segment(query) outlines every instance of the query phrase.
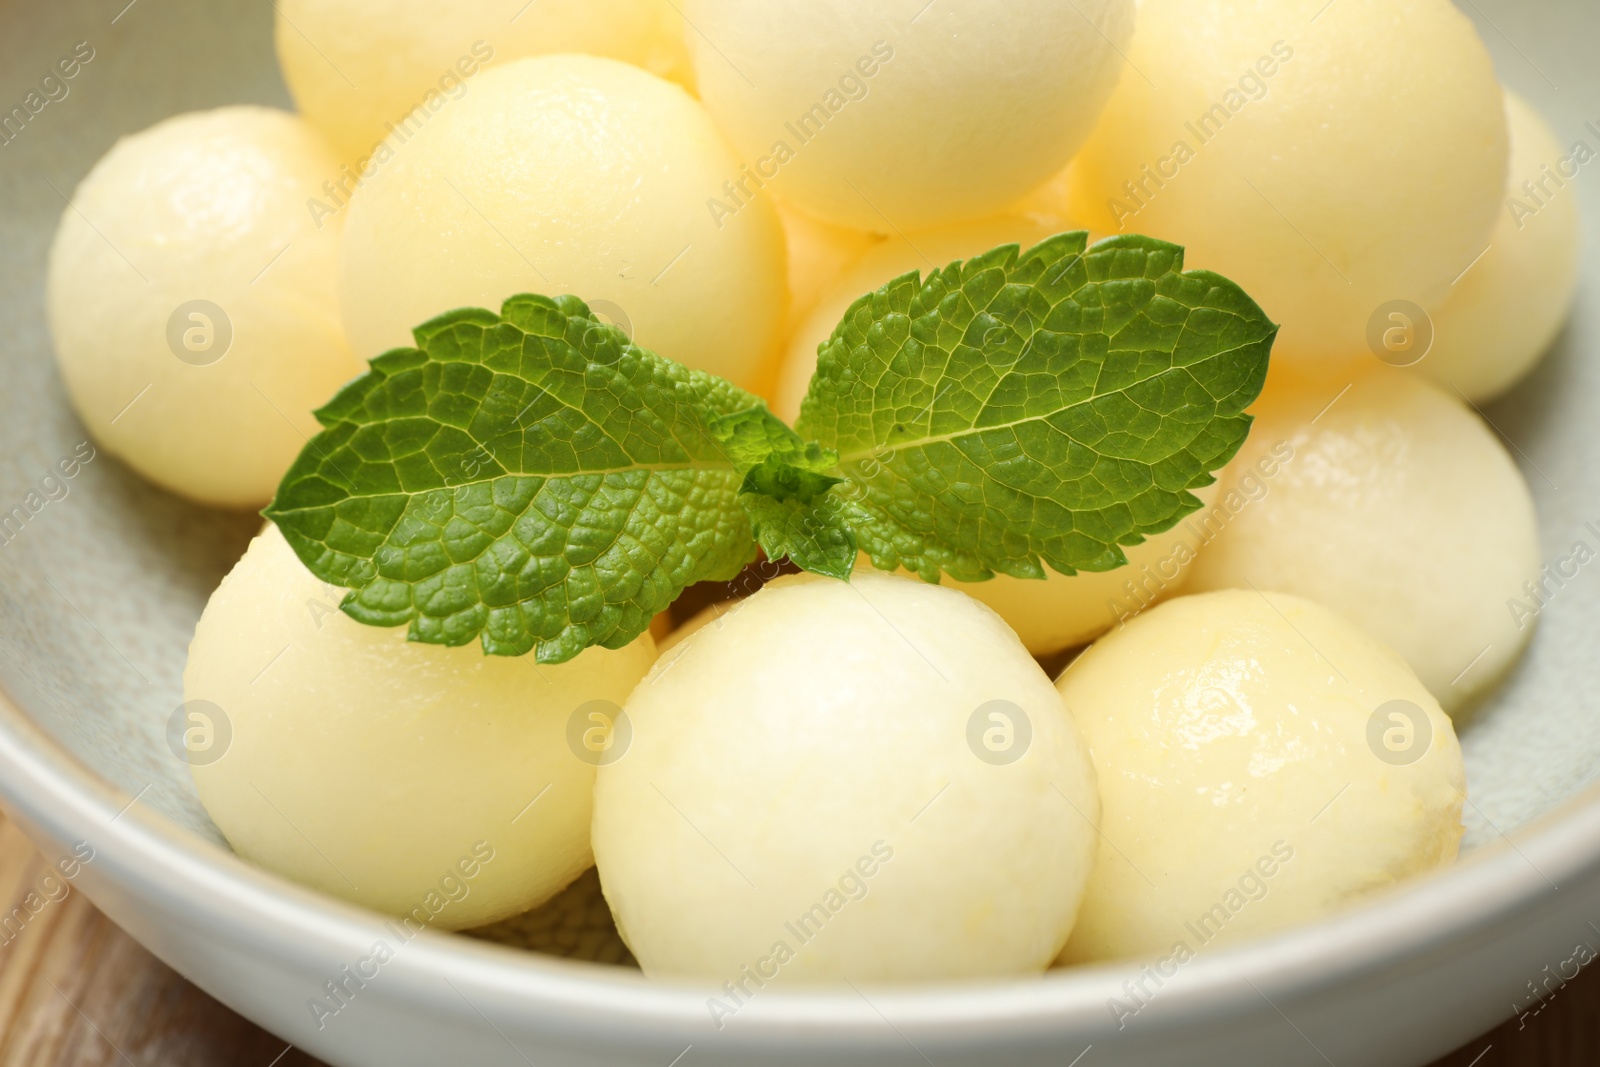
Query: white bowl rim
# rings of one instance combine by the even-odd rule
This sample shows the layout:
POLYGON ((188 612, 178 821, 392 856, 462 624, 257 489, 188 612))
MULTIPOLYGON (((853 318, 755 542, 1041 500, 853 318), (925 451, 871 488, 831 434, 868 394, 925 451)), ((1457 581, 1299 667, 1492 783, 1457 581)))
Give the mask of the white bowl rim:
MULTIPOLYGON (((1486 935, 1511 915, 1532 913, 1542 901, 1600 871, 1600 785, 1595 785, 1456 864, 1325 920, 1200 954, 1184 968, 1185 981, 1165 990, 1145 1033, 1153 1037, 1239 1006, 1241 996, 1301 998, 1384 971, 1396 963, 1486 935)), ((251 957, 302 971, 310 958, 350 960, 366 952, 383 917, 299 886, 249 864, 173 823, 90 770, 0 691, 0 800, 56 842, 91 840, 102 876, 145 897, 163 893, 197 933, 226 940, 251 957)), ((970 1043, 985 1023, 1002 1027, 1009 1038, 1110 1031, 1109 997, 1127 998, 1123 985, 1146 961, 1123 961, 984 983, 875 987, 870 1001, 860 989, 764 993, 741 1007, 731 1040, 756 1042, 781 1032, 787 1044, 881 1039, 884 1021, 924 1041, 970 1043)), ((603 1021, 613 1033, 704 1035, 709 1019, 706 999, 721 992, 707 984, 647 979, 632 970, 549 957, 465 938, 425 932, 406 951, 410 974, 387 985, 401 1003, 437 1009, 440 976, 484 1000, 525 1013, 533 1006, 573 1025, 603 1021)))

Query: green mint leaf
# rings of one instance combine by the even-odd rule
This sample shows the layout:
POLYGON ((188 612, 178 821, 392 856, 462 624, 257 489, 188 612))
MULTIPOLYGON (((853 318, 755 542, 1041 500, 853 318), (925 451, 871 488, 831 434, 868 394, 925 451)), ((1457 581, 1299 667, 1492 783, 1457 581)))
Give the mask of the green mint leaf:
POLYGON ((408 627, 411 640, 457 646, 478 639, 489 654, 520 655, 536 649, 539 662, 562 663, 593 644, 618 649, 639 635, 687 586, 698 581, 731 579, 756 552, 750 522, 738 498, 746 477, 710 432, 711 420, 750 409, 760 401, 729 383, 640 349, 575 298, 523 295, 507 300, 500 315, 472 308, 442 315, 415 330, 416 348, 388 352, 316 414, 324 428, 303 450, 266 513, 317 577, 352 589, 342 608, 361 623, 408 627))
POLYGON ((839 454, 844 520, 878 568, 906 567, 927 580, 1046 576, 1040 562, 1063 574, 1110 569, 1127 563, 1121 548, 1170 527, 1200 504, 1189 490, 1207 484, 1244 442, 1251 420, 1243 411, 1260 393, 1277 328, 1236 284, 1208 271, 1182 271, 1182 248, 1142 236, 1116 236, 1088 248, 1086 233, 1059 234, 1023 253, 1012 244, 920 277, 912 272, 857 300, 824 346, 796 430, 839 454))
POLYGON ((838 466, 838 454, 807 442, 762 406, 715 419, 710 430, 744 475, 739 499, 749 515, 756 538, 769 559, 788 558, 804 569, 847 581, 858 554, 856 538, 845 523, 843 502, 829 491, 843 479, 828 473, 838 466))

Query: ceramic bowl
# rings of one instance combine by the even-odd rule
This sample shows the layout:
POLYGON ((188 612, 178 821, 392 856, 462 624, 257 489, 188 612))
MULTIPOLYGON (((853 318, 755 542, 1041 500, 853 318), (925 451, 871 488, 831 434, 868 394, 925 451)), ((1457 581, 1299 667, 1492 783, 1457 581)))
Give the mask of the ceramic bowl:
MULTIPOLYGON (((154 489, 102 454, 48 493, 39 480, 87 437, 67 404, 52 363, 42 304, 45 251, 73 187, 116 138, 182 111, 242 101, 288 106, 272 53, 270 3, 190 0, 61 0, 0 9, 0 109, 10 109, 76 42, 89 41, 96 56, 0 153, 0 517, 21 506, 26 516, 0 535, 0 801, 47 854, 69 861, 75 885, 161 958, 241 1014, 335 1065, 538 1064, 542 1067, 699 1064, 1177 1064, 1421 1064, 1533 1004, 1529 989, 1571 969, 1577 945, 1600 946, 1600 830, 1600 794, 1589 787, 1600 765, 1599 577, 1580 571, 1544 608, 1530 653, 1506 686, 1462 730, 1470 787, 1467 847, 1459 864, 1315 925, 1200 955, 1157 989, 1137 964, 1103 965, 1010 982, 757 994, 720 1028, 706 1006, 713 988, 644 980, 636 970, 428 932, 403 943, 376 976, 348 989, 338 1014, 319 1018, 307 1004, 392 932, 383 918, 297 887, 237 860, 220 842, 167 738, 188 641, 206 598, 260 523, 254 516, 205 511, 154 489), (1118 1020, 1108 1004, 1142 981, 1151 996, 1135 1017, 1118 1020)), ((1599 177, 1583 170, 1567 190, 1584 204, 1588 265, 1575 318, 1538 372, 1483 414, 1510 444, 1535 493, 1549 560, 1600 542, 1600 378, 1599 177)), ((1541 106, 1565 141, 1600 147, 1600 72, 1587 50, 1600 36, 1600 9, 1585 1, 1467 0, 1507 82, 1541 106)))

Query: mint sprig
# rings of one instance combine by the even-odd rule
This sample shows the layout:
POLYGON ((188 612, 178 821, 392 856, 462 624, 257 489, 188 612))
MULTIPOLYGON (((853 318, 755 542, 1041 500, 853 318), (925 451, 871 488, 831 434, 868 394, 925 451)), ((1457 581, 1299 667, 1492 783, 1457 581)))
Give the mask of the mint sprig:
POLYGON ((342 609, 364 624, 409 627, 410 639, 449 646, 479 640, 486 652, 562 663, 590 646, 620 647, 638 636, 690 583, 731 579, 760 549, 812 571, 848 580, 860 546, 879 568, 906 567, 930 581, 1107 569, 1126 563, 1121 547, 1168 528, 1199 504, 1193 495, 1243 444, 1276 329, 1240 288, 1213 273, 1182 271, 1182 249, 1144 237, 1119 236, 1089 248, 1084 233, 1058 235, 1024 253, 1013 244, 929 274, 907 274, 857 301, 825 345, 796 431, 775 418, 753 394, 643 350, 573 297, 513 296, 499 314, 470 308, 440 316, 415 330, 416 347, 388 352, 316 414, 324 429, 306 445, 266 512, 316 576, 351 589, 342 609))

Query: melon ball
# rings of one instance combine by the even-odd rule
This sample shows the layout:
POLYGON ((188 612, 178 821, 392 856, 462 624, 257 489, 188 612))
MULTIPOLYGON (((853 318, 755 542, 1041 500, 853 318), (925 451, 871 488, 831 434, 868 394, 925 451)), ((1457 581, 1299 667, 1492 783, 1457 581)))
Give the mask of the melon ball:
POLYGON ((608 56, 687 84, 690 77, 681 17, 670 0, 454 0, 448 4, 419 0, 277 0, 275 36, 280 66, 298 109, 329 138, 342 159, 353 163, 370 156, 378 143, 412 120, 445 109, 473 89, 476 75, 488 64, 543 54, 574 52, 608 56))
POLYGON ((786 237, 789 294, 788 328, 790 332, 807 318, 823 295, 838 278, 881 239, 876 235, 823 222, 781 201, 775 201, 786 237))
POLYGON ((410 343, 411 329, 441 312, 464 306, 496 308, 515 293, 575 294, 627 329, 637 343, 667 357, 749 387, 767 373, 780 337, 786 302, 783 233, 774 209, 763 199, 724 219, 707 210, 707 195, 738 169, 705 111, 682 88, 618 61, 585 56, 547 56, 497 66, 474 79, 473 90, 400 146, 351 199, 341 261, 341 297, 347 331, 356 351, 369 355, 410 343))
POLYGON ((1305 596, 1338 611, 1403 656, 1444 708, 1455 710, 1498 680, 1517 658, 1532 632, 1536 610, 1515 610, 1541 576, 1536 517, 1528 488, 1507 450, 1480 418, 1430 384, 1386 367, 1354 379, 1276 378, 1253 410, 1257 420, 1245 445, 1221 478, 1224 492, 1237 492, 1253 501, 1220 527, 1200 554, 1190 578, 1190 589, 1258 588, 1305 596), (1271 478, 1250 477, 1270 454, 1281 460, 1271 478))
POLYGON ((1144 0, 1129 60, 1144 76, 1125 77, 1073 167, 1073 206, 1076 216, 1107 231, 1143 233, 1184 245, 1189 266, 1216 270, 1241 285, 1282 328, 1275 354, 1309 360, 1366 355, 1366 324, 1384 303, 1403 298, 1431 308, 1486 244, 1506 185, 1507 139, 1505 109, 1489 56, 1470 21, 1446 0, 1156 0, 1144 0))
POLYGON ((1011 0, 998 18, 991 0, 941 0, 922 9, 854 0, 686 0, 687 42, 702 97, 748 168, 750 182, 725 196, 730 208, 765 183, 822 219, 887 234, 996 213, 1062 168, 1085 139, 1117 82, 1133 24, 1133 0, 1011 0))
POLYGON ((1085 643, 1182 589, 1206 537, 1206 525, 1224 504, 1217 502, 1218 488, 1215 484, 1192 491, 1201 501, 1201 510, 1180 520, 1169 529, 1123 549, 1128 562, 1124 566, 1105 572, 1080 571, 1071 577, 1048 569, 1044 580, 1022 579, 998 573, 988 581, 968 583, 946 578, 944 583, 988 605, 1009 624, 1032 655, 1044 656, 1085 643))
POLYGON ((916 271, 924 276, 955 261, 967 259, 1002 245, 1016 243, 1025 249, 1071 226, 1050 228, 1037 221, 1019 216, 1005 215, 973 222, 958 223, 908 235, 898 235, 876 243, 831 282, 802 321, 791 330, 778 377, 773 412, 790 423, 796 419, 816 368, 819 346, 829 339, 854 301, 905 273, 916 271))
POLYGON ((212 596, 197 627, 184 677, 188 761, 207 812, 240 856, 293 880, 386 913, 450 930, 477 926, 525 911, 556 894, 592 864, 589 835, 595 767, 605 746, 590 744, 594 730, 612 731, 621 702, 655 659, 648 634, 616 652, 592 647, 564 665, 537 665, 532 658, 487 657, 475 646, 452 648, 407 642, 405 628, 376 628, 357 623, 337 610, 343 591, 322 584, 301 563, 275 526, 262 533, 212 596))
POLYGON ((1071 930, 1094 850, 1097 804, 1093 773, 1077 733, 1048 679, 996 615, 958 591, 870 572, 843 582, 811 575, 780 577, 674 647, 627 700, 633 742, 625 756, 600 768, 593 841, 604 890, 621 933, 646 973, 735 982, 918 981, 1038 972, 1050 963, 1071 930))
POLYGON ((296 116, 266 108, 239 106, 177 116, 119 141, 80 184, 59 225, 49 257, 46 300, 57 359, 71 401, 90 432, 105 449, 160 486, 204 503, 233 507, 263 506, 318 424, 311 413, 364 368, 345 341, 335 292, 340 219, 317 219, 306 205, 338 168, 321 138, 296 116))
POLYGON ((1537 111, 1515 93, 1505 93, 1511 136, 1511 166, 1506 198, 1483 257, 1456 284, 1448 300, 1432 315, 1432 347, 1414 368, 1420 374, 1475 401, 1497 398, 1528 373, 1550 346, 1569 314, 1576 285, 1580 234, 1576 196, 1568 187, 1592 152, 1565 149, 1537 111))
POLYGON ((1073 178, 1070 164, 1046 182, 1017 201, 1007 209, 1007 214, 1023 216, 1056 232, 1074 229, 1070 213, 1070 201, 1073 178))
POLYGON ((1223 591, 1169 600, 1101 639, 1066 669, 1056 685, 1087 739, 1101 786, 1103 834, 1088 892, 1062 962, 1079 963, 1133 956, 1156 956, 1155 971, 1164 976, 1215 940, 1234 940, 1317 918, 1356 898, 1448 863, 1458 852, 1465 781, 1460 749, 1450 721, 1404 661, 1332 611, 1299 597, 1250 591, 1223 591))
POLYGON ((720 624, 721 619, 736 605, 737 601, 721 601, 707 606, 673 629, 658 641, 659 652, 662 656, 695 633, 709 625, 720 624))

